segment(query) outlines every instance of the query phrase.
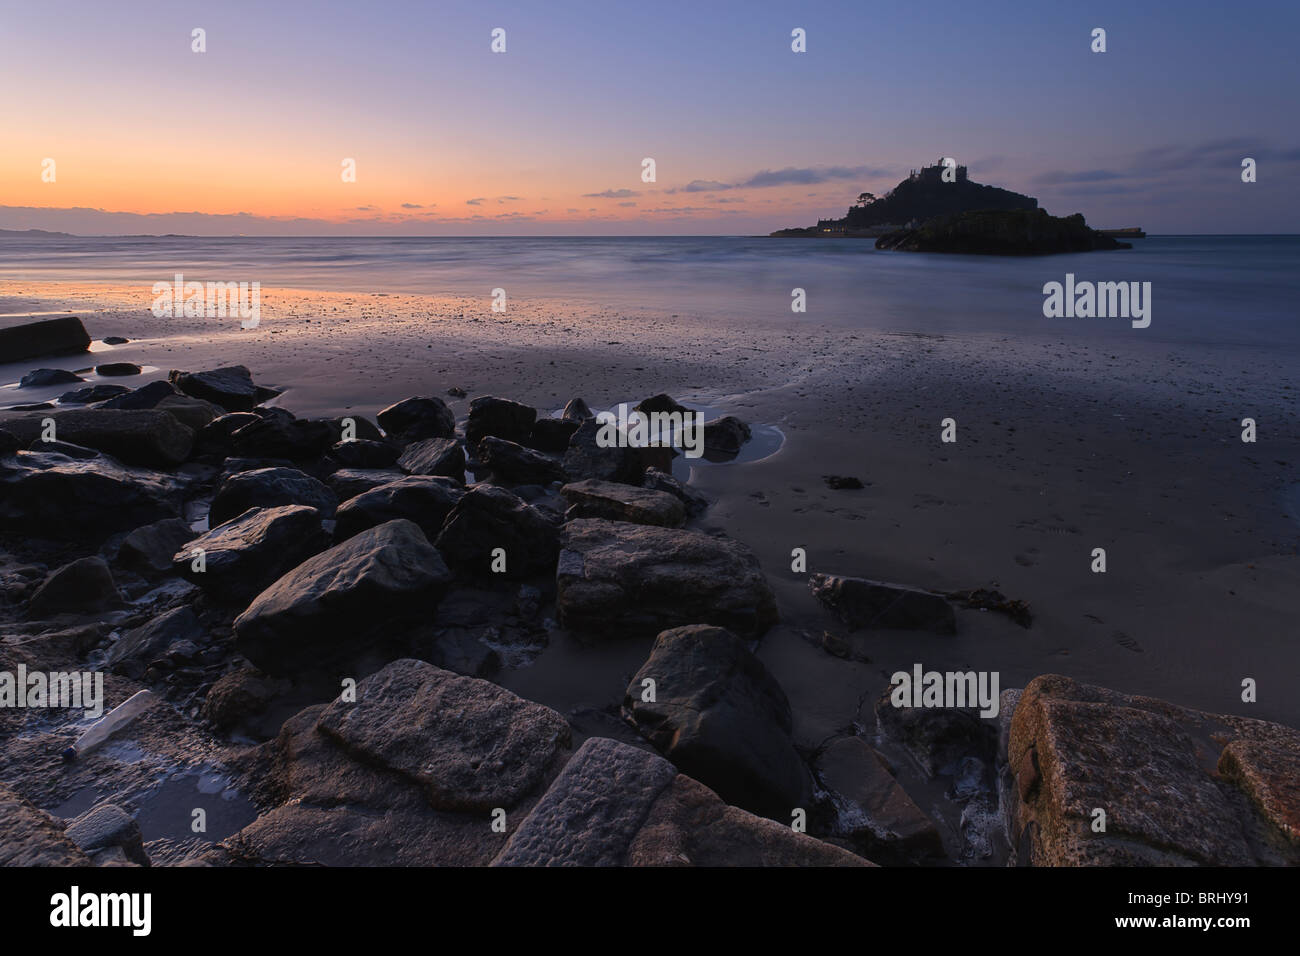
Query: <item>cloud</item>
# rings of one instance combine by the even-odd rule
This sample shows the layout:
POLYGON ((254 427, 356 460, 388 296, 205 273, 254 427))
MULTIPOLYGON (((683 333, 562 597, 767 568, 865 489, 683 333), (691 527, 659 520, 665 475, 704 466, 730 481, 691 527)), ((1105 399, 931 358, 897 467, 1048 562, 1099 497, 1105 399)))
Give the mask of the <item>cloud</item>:
POLYGON ((788 167, 778 170, 761 170, 737 185, 737 188, 762 188, 789 185, 810 185, 836 181, 863 179, 889 175, 888 169, 865 166, 847 167, 841 166, 829 167, 788 167))
POLYGON ((485 197, 478 197, 466 201, 466 204, 476 206, 480 204, 485 201, 485 197))
POLYGON ((354 207, 356 211, 365 212, 369 212, 378 211, 378 207, 370 205, 365 205, 354 207))
POLYGON ((683 187, 681 191, 690 193, 699 192, 705 192, 729 190, 735 187, 730 184, 711 180, 695 180, 683 187))
POLYGON ((633 190, 627 189, 609 189, 602 192, 595 193, 583 194, 583 198, 601 198, 622 199, 634 197, 637 195, 633 190))
POLYGON ((620 207, 636 207, 637 203, 634 201, 627 201, 625 202, 619 202, 617 205, 620 207))
POLYGON ((425 207, 421 204, 407 203, 403 203, 400 208, 407 209, 422 209, 425 207))

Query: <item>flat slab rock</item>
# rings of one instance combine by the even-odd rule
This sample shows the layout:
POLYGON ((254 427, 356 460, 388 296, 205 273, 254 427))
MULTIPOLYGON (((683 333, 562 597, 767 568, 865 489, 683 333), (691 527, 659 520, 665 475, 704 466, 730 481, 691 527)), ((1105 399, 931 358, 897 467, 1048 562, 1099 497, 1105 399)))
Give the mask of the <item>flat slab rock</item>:
POLYGON ((585 741, 493 862, 494 866, 790 866, 871 865, 853 854, 726 804, 705 786, 677 772, 673 765, 657 755, 608 738, 594 737, 585 741))
POLYGON ((557 602, 562 624, 573 629, 604 634, 653 635, 672 627, 704 623, 725 627, 746 639, 762 635, 777 619, 775 599, 754 553, 742 543, 697 532, 597 519, 578 519, 564 525, 557 576, 557 602))
POLYGON ((1037 865, 1297 865, 1300 854, 1300 731, 1261 720, 1196 711, 1153 698, 1127 695, 1053 674, 1029 682, 1015 707, 1006 743, 1006 760, 1012 776, 1011 838, 1021 862, 1037 865), (1097 807, 1106 812, 1106 832, 1097 833, 1090 829, 1097 807))
POLYGON ((817 598, 851 628, 876 628, 925 630, 943 634, 954 634, 956 629, 955 611, 943 595, 922 589, 853 577, 815 573, 809 580, 809 586, 817 598))
POLYGON ((560 494, 570 503, 569 518, 599 518, 672 528, 680 526, 685 521, 686 511, 683 502, 669 493, 616 482, 589 479, 564 485, 560 494))
POLYGON ((524 700, 488 681, 457 675, 421 661, 406 659, 394 662, 359 683, 354 704, 336 700, 323 711, 316 727, 355 755, 402 774, 426 788, 431 805, 442 810, 488 812, 497 807, 511 807, 540 783, 550 765, 570 743, 570 727, 563 717, 548 707, 524 700))
POLYGON ((43 438, 44 420, 52 418, 55 423, 55 437, 59 440, 104 452, 129 465, 170 468, 186 460, 194 444, 194 432, 170 413, 157 409, 143 410, 59 410, 44 412, 0 413, 0 427, 16 436, 27 446, 43 438))

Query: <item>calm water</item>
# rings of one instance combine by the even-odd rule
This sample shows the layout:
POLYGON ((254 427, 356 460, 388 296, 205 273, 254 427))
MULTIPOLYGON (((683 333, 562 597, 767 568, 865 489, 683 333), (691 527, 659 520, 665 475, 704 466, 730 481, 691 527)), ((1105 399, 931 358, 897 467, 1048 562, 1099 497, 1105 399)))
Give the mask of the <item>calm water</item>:
POLYGON ((788 324, 811 320, 875 329, 924 332, 970 330, 1009 333, 1059 332, 1064 323, 1079 335, 1117 337, 1141 334, 1147 341, 1300 346, 1300 236, 1193 236, 1138 239, 1128 251, 1017 259, 876 252, 869 240, 782 240, 753 237, 589 238, 225 238, 160 237, 35 239, 0 236, 0 280, 72 280, 152 284, 182 272, 190 280, 256 281, 273 286, 366 292, 488 295, 503 286, 512 300, 540 297, 671 314, 721 315, 788 324), (1069 271, 1079 280, 1152 282, 1152 327, 1138 331, 1121 319, 1047 319, 1042 316, 1043 283, 1062 280, 1069 271), (790 313, 791 289, 807 290, 808 315, 790 313))

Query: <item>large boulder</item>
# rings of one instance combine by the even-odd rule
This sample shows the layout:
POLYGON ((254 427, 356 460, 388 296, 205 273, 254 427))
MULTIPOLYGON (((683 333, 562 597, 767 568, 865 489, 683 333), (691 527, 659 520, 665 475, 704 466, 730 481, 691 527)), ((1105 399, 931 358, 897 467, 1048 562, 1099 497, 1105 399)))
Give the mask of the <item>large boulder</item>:
POLYGON ((533 425, 528 443, 529 447, 549 454, 562 455, 566 453, 570 439, 580 426, 580 422, 567 419, 539 418, 533 425))
POLYGON ((363 532, 301 564, 260 594, 234 622, 237 649, 265 672, 278 676, 365 650, 369 645, 397 634, 412 622, 431 618, 452 574, 416 524, 399 518, 363 532))
POLYGON ((470 490, 457 503, 448 516, 435 544, 451 566, 461 572, 473 575, 493 575, 494 552, 499 548, 505 552, 505 569, 501 577, 516 578, 547 572, 554 567, 559 549, 559 532, 557 527, 539 511, 505 489, 482 484, 470 490))
POLYGON ((653 467, 647 467, 642 477, 641 486, 649 490, 670 494, 681 501, 687 516, 695 517, 707 510, 709 502, 704 495, 683 483, 669 473, 653 467))
POLYGON ((479 460, 493 480, 519 484, 535 484, 544 485, 565 479, 565 474, 559 462, 550 456, 508 440, 489 435, 482 438, 478 445, 479 460))
POLYGON ((253 508, 178 547, 172 559, 176 571, 214 596, 233 602, 249 600, 276 581, 281 575, 328 547, 330 539, 322 524, 321 512, 311 506, 285 505, 276 507, 253 508), (195 550, 202 552, 202 563, 195 562, 195 550))
POLYGON ((703 784, 677 772, 671 763, 654 754, 602 736, 586 740, 492 863, 496 866, 838 866, 870 865, 847 851, 724 803, 703 784))
POLYGON ((328 451, 331 457, 345 467, 361 469, 386 469, 396 464, 402 449, 384 440, 362 439, 354 439, 336 442, 328 451))
POLYGON ((0 461, 0 529, 46 538, 84 540, 101 538, 150 522, 179 515, 179 488, 175 482, 158 473, 128 468, 105 459, 75 460, 59 455, 21 453, 0 461))
POLYGON ((326 518, 332 517, 337 506, 337 495, 315 478, 293 468, 276 467, 256 469, 237 473, 227 478, 220 487, 211 504, 209 515, 210 526, 217 526, 233 519, 253 508, 268 508, 294 504, 315 508, 326 518))
POLYGON ((416 523, 430 540, 436 539, 448 515, 465 493, 464 488, 451 478, 427 476, 409 476, 377 487, 347 500, 337 509, 335 533, 339 540, 343 540, 367 529, 397 518, 404 518, 416 523))
POLYGON ((1087 685, 1059 675, 1043 675, 1030 682, 1018 699, 1006 738, 1004 758, 1012 779, 1002 799, 1010 804, 1010 837, 1017 863, 1039 866, 1296 865, 1300 862, 1300 740, 1299 730, 1256 719, 1196 711, 1159 700, 1087 685), (1105 831, 1094 827, 1104 811, 1105 831))
POLYGON ((0 328, 0 356, 7 362, 16 362, 43 356, 79 353, 88 351, 91 341, 80 318, 73 316, 62 317, 0 328))
POLYGON ((738 454, 743 444, 751 438, 751 430, 748 424, 733 416, 724 416, 703 424, 703 442, 706 453, 722 457, 733 457, 738 454))
POLYGON ((60 410, 44 412, 0 413, 0 427, 14 434, 26 445, 45 438, 45 420, 53 418, 55 439, 105 452, 127 464, 147 467, 170 468, 186 460, 194 444, 194 432, 171 415, 159 410, 60 410))
POLYGON ((118 552, 117 562, 124 567, 145 574, 157 574, 171 571, 173 556, 179 548, 195 536, 189 524, 181 518, 168 518, 139 527, 130 532, 122 542, 118 552))
POLYGON ((138 678, 151 663, 161 657, 172 644, 183 641, 199 644, 204 642, 205 632, 189 607, 183 605, 160 614, 143 624, 124 633, 108 650, 107 664, 114 671, 138 678))
POLYGON ((396 460, 397 467, 410 475, 447 477, 464 484, 466 456, 460 443, 454 439, 444 438, 430 438, 408 444, 396 460))
POLYGON ((563 459, 563 468, 570 481, 590 479, 638 484, 645 465, 638 449, 614 445, 605 448, 597 441, 602 427, 594 418, 583 422, 571 437, 563 459))
POLYGON ((513 401, 493 396, 482 396, 471 400, 469 415, 465 428, 466 441, 471 449, 475 449, 482 438, 492 436, 522 445, 528 441, 537 413, 535 408, 513 401))
POLYGON ((596 519, 579 519, 565 524, 557 575, 557 605, 564 626, 595 633, 652 635, 668 628, 699 623, 716 624, 749 639, 761 635, 778 619, 775 598, 752 551, 740 542, 696 532, 596 519))
POLYGON ((409 443, 431 438, 453 438, 455 433, 455 415, 443 401, 436 397, 412 397, 385 408, 376 415, 379 425, 387 435, 403 443, 409 443))
POLYGON ((323 421, 293 418, 277 415, 264 417, 243 426, 231 434, 231 448, 235 456, 255 458, 262 457, 284 458, 294 461, 308 461, 322 456, 337 439, 331 424, 323 421))
POLYGON ((578 518, 600 518, 666 527, 678 527, 685 521, 685 509, 681 501, 670 494, 620 483, 590 479, 565 485, 560 494, 571 504, 566 516, 570 520, 578 518))
POLYGON ((362 469, 344 468, 331 473, 325 481, 340 501, 345 501, 374 489, 401 479, 405 475, 397 469, 362 469))
POLYGON ((154 408, 165 399, 181 395, 167 380, 157 380, 111 399, 98 406, 102 409, 111 409, 134 410, 154 408))
POLYGON ((811 778, 791 739, 792 715, 788 699, 775 679, 739 638, 723 628, 697 625, 666 630, 658 636, 650 656, 629 684, 623 701, 624 712, 642 734, 682 771, 704 783, 729 802, 772 818, 789 821, 794 810, 808 808, 811 797, 811 778))
POLYGON ((229 411, 250 411, 259 404, 279 394, 276 390, 256 385, 248 368, 240 365, 193 373, 174 370, 169 373, 169 381, 180 391, 188 395, 214 403, 229 411))
POLYGON ((956 630, 955 612, 943 594, 921 589, 852 577, 818 573, 810 577, 809 586, 815 596, 844 623, 853 629, 866 628, 917 629, 952 635, 956 630))
POLYGON ((64 613, 89 613, 106 610, 120 605, 122 600, 107 563, 97 555, 76 560, 52 572, 31 597, 29 604, 29 613, 32 617, 41 618, 64 613))
POLYGON ((317 728, 364 762, 383 767, 412 780, 425 790, 430 804, 438 810, 487 813, 495 808, 513 806, 536 786, 570 742, 570 726, 558 713, 542 705, 526 701, 488 681, 454 674, 422 661, 406 659, 393 662, 358 684, 355 703, 337 700, 322 711, 317 728))
POLYGON ((260 420, 260 416, 252 412, 234 412, 215 418, 196 433, 194 451, 199 454, 209 454, 223 458, 233 454, 233 435, 235 431, 260 420))

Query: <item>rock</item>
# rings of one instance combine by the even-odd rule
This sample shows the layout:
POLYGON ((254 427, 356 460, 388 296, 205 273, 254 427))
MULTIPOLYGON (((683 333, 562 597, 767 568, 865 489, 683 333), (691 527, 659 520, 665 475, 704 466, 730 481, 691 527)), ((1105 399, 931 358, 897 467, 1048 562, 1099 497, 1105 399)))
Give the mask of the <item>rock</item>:
POLYGON ((0 328, 0 354, 6 362, 17 362, 41 356, 80 353, 88 350, 91 340, 79 317, 68 316, 0 328))
POLYGON ((330 538, 322 526, 321 511, 300 504, 274 507, 253 508, 179 547, 172 558, 174 570, 212 595, 229 602, 246 602, 268 587, 284 574, 329 546, 330 538), (194 550, 203 551, 203 571, 195 571, 194 550))
POLYGON ((779 684, 736 636, 720 627, 694 625, 667 630, 658 635, 651 654, 629 684, 623 702, 624 712, 642 734, 684 773, 706 784, 725 800, 765 816, 788 822, 794 809, 809 807, 812 793, 810 776, 791 739, 792 717, 789 703, 779 684), (642 700, 645 680, 654 680, 656 700, 642 700))
POLYGON ((567 450, 570 439, 579 426, 581 422, 566 419, 540 418, 533 424, 528 443, 529 447, 551 454, 563 455, 567 450))
POLYGON ((134 363, 121 362, 101 364, 95 367, 96 374, 105 377, 123 377, 141 374, 142 368, 134 363))
POLYGON ((259 416, 251 412, 237 412, 220 416, 203 427, 196 433, 194 451, 200 454, 209 454, 224 458, 233 452, 233 433, 241 428, 260 420, 259 416))
POLYGON ((90 404, 105 401, 128 393, 132 390, 125 386, 112 384, 98 384, 74 390, 64 393, 59 397, 58 402, 65 405, 74 404, 90 404))
POLYGON ((92 862, 65 833, 63 825, 49 814, 35 807, 6 785, 0 783, 0 867, 88 867, 92 862))
POLYGON ((203 400, 181 395, 164 396, 154 407, 159 411, 166 412, 192 431, 197 432, 224 413, 220 406, 203 400))
POLYGON ((114 409, 133 410, 154 408, 164 399, 180 395, 168 381, 158 380, 122 394, 103 403, 99 408, 104 409, 114 409))
POLYGON ((113 346, 126 344, 130 343, 130 339, 119 336, 107 336, 101 340, 103 344, 113 346))
POLYGON ((126 468, 104 459, 77 461, 61 456, 21 453, 0 462, 0 529, 43 537, 95 542, 110 534, 179 514, 177 483, 157 473, 126 468))
POLYGON ((340 501, 345 501, 374 489, 401 479, 405 475, 396 469, 339 469, 328 477, 327 484, 340 501))
POLYGON ((637 449, 617 446, 601 447, 597 440, 601 426, 593 419, 584 422, 572 436, 563 460, 563 469, 571 481, 590 479, 637 484, 645 467, 637 449))
POLYGON ((317 728, 364 762, 384 767, 414 781, 426 791, 430 804, 438 810, 487 813, 497 807, 511 807, 537 786, 570 740, 570 728, 561 715, 541 705, 524 700, 488 681, 456 675, 419 660, 397 660, 358 684, 356 703, 333 702, 321 714, 317 728))
POLYGON ((823 750, 816 761, 816 770, 823 784, 835 795, 840 815, 838 829, 862 846, 871 858, 899 863, 912 862, 923 856, 943 856, 944 850, 941 836, 933 820, 921 810, 898 783, 885 760, 862 738, 855 736, 839 737, 823 750))
POLYGON ((212 502, 209 515, 209 525, 215 527, 241 515, 252 508, 268 508, 294 504, 316 508, 326 518, 333 517, 337 504, 337 496, 320 481, 296 469, 278 467, 257 469, 233 474, 223 482, 212 502))
POLYGON ((287 682, 271 678, 252 667, 242 667, 224 675, 215 682, 209 690, 203 703, 202 716, 220 730, 227 730, 265 711, 278 694, 284 691, 287 682))
POLYGON ((439 438, 431 438, 408 444, 397 459, 397 466, 403 471, 411 475, 432 476, 441 476, 451 478, 463 484, 465 479, 465 453, 459 442, 453 439, 439 438))
POLYGON ((0 456, 9 455, 15 452, 22 447, 20 441, 13 433, 6 430, 0 429, 0 456))
POLYGON ((455 398, 463 398, 467 396, 467 392, 464 388, 457 386, 452 386, 447 389, 446 394, 455 398))
POLYGON ((547 455, 516 443, 489 435, 482 438, 478 445, 479 457, 483 466, 491 475, 493 480, 524 484, 547 484, 565 479, 565 474, 559 462, 547 455))
POLYGON ((408 623, 430 617, 452 576, 440 556, 413 522, 397 519, 362 532, 299 565, 258 596, 234 622, 237 649, 260 669, 277 676, 358 652, 382 638, 398 633, 408 623))
POLYGON ((688 517, 697 517, 708 509, 709 501, 703 495, 683 483, 668 473, 652 467, 646 469, 642 477, 641 486, 649 490, 671 494, 681 502, 688 517))
POLYGON ((852 476, 828 475, 824 475, 823 480, 826 485, 833 490, 856 490, 863 489, 864 486, 861 480, 852 476))
POLYGON ((1128 249, 1131 244, 1118 241, 1088 227, 1082 214, 1054 218, 1041 208, 1022 210, 982 209, 926 219, 918 228, 897 230, 876 239, 876 249, 927 252, 1003 255, 1041 255, 1084 251, 1128 249))
POLYGON ((405 444, 431 438, 453 438, 455 433, 455 415, 440 398, 433 397, 412 397, 390 406, 379 412, 377 418, 380 427, 391 437, 405 444))
POLYGON ((580 519, 565 524, 557 576, 557 603, 561 621, 566 627, 603 634, 651 635, 672 627, 705 622, 726 628, 748 639, 759 637, 777 620, 776 602, 755 556, 744 544, 691 531, 675 530, 597 519, 580 519))
POLYGON ((123 601, 107 564, 99 555, 76 560, 52 572, 30 599, 28 611, 32 618, 42 618, 65 613, 91 613, 119 606, 123 601))
POLYGON ((670 494, 620 483, 595 480, 587 480, 565 485, 560 493, 571 505, 566 515, 566 519, 587 518, 599 518, 665 527, 678 527, 685 521, 685 508, 679 499, 670 494))
POLYGON ((561 418, 566 421, 581 423, 596 417, 584 400, 577 396, 568 402, 562 411, 561 418))
POLYGON ((972 755, 987 764, 992 764, 996 750, 996 728, 993 720, 981 718, 978 706, 925 708, 895 706, 892 700, 894 686, 890 685, 881 693, 874 706, 878 730, 890 740, 907 748, 928 776, 953 775, 961 761, 972 755))
POLYGON ((450 565, 458 571, 475 575, 493 575, 493 552, 499 548, 505 551, 505 569, 501 577, 518 578, 547 572, 554 567, 559 549, 559 530, 537 510, 506 490, 495 486, 485 485, 472 488, 455 504, 434 544, 450 565))
POLYGON ((66 834, 85 854, 92 856, 111 848, 120 848, 129 861, 149 867, 150 861, 143 844, 141 829, 135 820, 121 808, 111 803, 103 803, 74 819, 67 827, 66 834))
POLYGON ((143 674, 148 665, 159 659, 171 644, 178 641, 205 642, 206 633, 189 607, 182 605, 159 615, 146 623, 123 634, 109 649, 107 656, 107 664, 112 671, 137 678, 143 674))
POLYGON ((63 441, 55 441, 45 442, 38 439, 29 446, 28 450, 33 452, 62 455, 69 458, 80 460, 87 460, 101 457, 101 453, 97 450, 63 441))
POLYGON ((1006 759, 1014 778, 1011 839, 1018 863, 1039 866, 1072 865, 1124 865, 1295 866, 1300 860, 1295 824, 1298 808, 1295 770, 1300 761, 1300 731, 1257 719, 1200 712, 1158 700, 1079 683, 1059 675, 1043 675, 1025 686, 1011 721, 1006 759), (1105 833, 1092 830, 1098 807, 1106 813, 1105 833))
POLYGON ((338 539, 343 540, 367 529, 397 518, 404 518, 416 523, 430 540, 436 539, 447 516, 465 493, 463 488, 451 478, 427 476, 409 476, 377 487, 345 501, 337 510, 335 532, 338 539))
POLYGON ((331 446, 329 453, 337 461, 345 467, 360 469, 388 469, 396 464, 401 450, 385 441, 355 439, 350 441, 340 441, 331 446))
POLYGON ((465 429, 466 441, 471 449, 475 449, 483 437, 492 436, 522 445, 528 441, 537 413, 535 408, 513 401, 493 396, 481 396, 471 401, 469 414, 465 429))
POLYGON ((42 368, 32 371, 22 376, 19 382, 19 388, 37 388, 86 381, 82 377, 71 371, 62 369, 42 368))
POLYGON ((169 380, 177 389, 185 394, 212 402, 229 411, 250 411, 262 402, 279 394, 277 390, 271 389, 254 384, 249 368, 240 365, 193 373, 174 370, 169 373, 169 380))
POLYGON ((262 418, 241 427, 231 434, 231 447, 235 455, 243 457, 275 457, 298 461, 309 461, 322 456, 338 439, 328 422, 275 416, 262 418))
POLYGON ((809 585, 815 596, 845 624, 851 628, 881 628, 925 630, 943 634, 953 634, 957 631, 954 610, 942 594, 920 589, 857 578, 819 573, 810 576, 809 585))
POLYGON ((493 862, 493 866, 763 866, 867 865, 864 861, 843 850, 791 830, 789 826, 765 820, 725 804, 705 786, 679 773, 663 758, 608 738, 594 737, 586 740, 493 862))
POLYGON ((634 409, 646 415, 657 413, 688 413, 690 410, 677 402, 665 393, 661 393, 637 403, 634 409))
POLYGON ((46 419, 54 419, 54 434, 57 439, 104 452, 129 465, 169 468, 187 460, 193 445, 194 433, 166 412, 154 410, 59 410, 46 413, 0 413, 0 425, 26 443, 34 442, 44 437, 46 419))
POLYGON ((323 420, 331 429, 336 442, 351 441, 361 441, 386 442, 385 436, 378 426, 365 417, 353 414, 323 420))
POLYGON ((703 430, 705 451, 716 455, 733 456, 738 454, 742 445, 751 438, 751 430, 748 424, 733 416, 724 416, 704 423, 703 430))
POLYGON ((129 533, 123 541, 118 552, 118 562, 124 567, 146 573, 165 573, 172 569, 172 557, 179 548, 194 537, 194 533, 187 522, 179 518, 168 518, 137 528, 129 533))

